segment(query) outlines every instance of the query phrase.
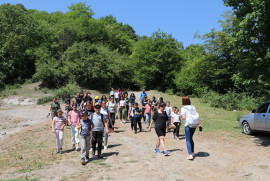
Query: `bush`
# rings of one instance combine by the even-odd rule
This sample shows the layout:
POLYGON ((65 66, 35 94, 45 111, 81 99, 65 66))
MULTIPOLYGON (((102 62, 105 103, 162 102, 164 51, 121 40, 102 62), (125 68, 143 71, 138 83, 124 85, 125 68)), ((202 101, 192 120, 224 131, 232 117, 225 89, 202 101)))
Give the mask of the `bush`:
POLYGON ((8 85, 4 88, 7 90, 11 90, 21 88, 21 84, 15 84, 13 85, 8 85))
POLYGON ((47 88, 42 88, 41 91, 45 94, 47 94, 49 91, 49 89, 47 88))
POLYGON ((255 98, 251 95, 246 94, 248 93, 237 93, 234 91, 230 91, 225 94, 219 94, 215 92, 212 91, 202 94, 202 97, 201 102, 206 103, 210 103, 211 108, 212 107, 219 108, 223 108, 226 110, 251 110, 258 107, 258 105, 259 105, 266 101, 266 98, 262 97, 255 98))
POLYGON ((77 90, 78 92, 78 88, 77 84, 72 84, 68 85, 66 87, 62 87, 58 89, 53 91, 56 97, 60 99, 65 100, 65 99, 67 96, 71 96, 75 94, 76 94, 77 90))
POLYGON ((174 95, 174 90, 172 89, 167 89, 166 92, 166 94, 173 95, 174 95))
POLYGON ((33 83, 32 79, 26 79, 24 83, 25 84, 29 84, 33 83))
POLYGON ((55 96, 47 96, 45 97, 39 98, 37 101, 37 103, 38 105, 47 103, 48 102, 52 101, 55 96))

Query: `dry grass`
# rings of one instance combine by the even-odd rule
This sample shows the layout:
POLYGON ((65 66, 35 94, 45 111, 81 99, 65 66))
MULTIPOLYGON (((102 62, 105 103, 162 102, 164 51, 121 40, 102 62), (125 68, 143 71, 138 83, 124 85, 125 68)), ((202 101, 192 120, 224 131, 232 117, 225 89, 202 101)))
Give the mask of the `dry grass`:
MULTIPOLYGON (((11 135, 1 142, 1 146, 3 151, 0 155, 0 170, 5 171, 3 170, 8 170, 12 169, 15 172, 19 172, 23 173, 25 172, 29 172, 33 170, 44 168, 53 162, 63 159, 63 155, 56 155, 55 150, 56 145, 55 141, 55 137, 53 133, 51 133, 50 122, 49 120, 48 122, 36 125, 25 129, 15 134, 11 135), (9 141, 12 140, 12 142, 9 141)), ((65 138, 65 144, 69 139, 65 138)), ((67 135, 64 136, 67 137, 67 135)))

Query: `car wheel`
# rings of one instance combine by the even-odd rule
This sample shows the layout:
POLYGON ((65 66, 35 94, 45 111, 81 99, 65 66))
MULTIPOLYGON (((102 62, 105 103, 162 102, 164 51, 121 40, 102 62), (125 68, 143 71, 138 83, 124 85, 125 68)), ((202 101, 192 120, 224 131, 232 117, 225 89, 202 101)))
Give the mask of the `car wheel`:
POLYGON ((247 123, 249 122, 244 121, 242 124, 242 129, 244 134, 249 135, 253 132, 252 131, 249 124, 247 123))

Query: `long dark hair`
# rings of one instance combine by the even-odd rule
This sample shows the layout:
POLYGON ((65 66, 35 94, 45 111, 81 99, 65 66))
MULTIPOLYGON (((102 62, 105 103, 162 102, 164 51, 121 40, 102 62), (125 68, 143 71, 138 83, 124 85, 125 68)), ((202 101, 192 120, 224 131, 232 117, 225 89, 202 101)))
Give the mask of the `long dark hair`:
POLYGON ((120 98, 120 100, 124 100, 124 96, 122 95, 120 98))
POLYGON ((109 102, 107 100, 107 98, 104 94, 101 98, 101 101, 109 102))

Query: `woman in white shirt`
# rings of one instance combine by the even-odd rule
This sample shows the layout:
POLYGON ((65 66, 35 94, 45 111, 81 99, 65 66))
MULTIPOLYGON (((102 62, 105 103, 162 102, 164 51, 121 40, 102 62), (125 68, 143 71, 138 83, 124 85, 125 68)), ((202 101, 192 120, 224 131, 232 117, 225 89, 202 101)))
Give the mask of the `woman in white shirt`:
MULTIPOLYGON (((189 97, 188 96, 184 96, 183 98, 182 96, 182 101, 183 107, 181 108, 181 112, 180 114, 183 119, 185 123, 185 134, 187 147, 189 156, 186 158, 189 160, 193 160, 195 155, 194 150, 194 145, 193 136, 196 130, 196 126, 195 128, 191 127, 189 127, 189 125, 187 121, 190 117, 191 112, 192 108, 195 112, 196 111, 195 107, 191 105, 191 102, 189 97)), ((201 124, 199 120, 199 125, 201 128, 201 124)))

